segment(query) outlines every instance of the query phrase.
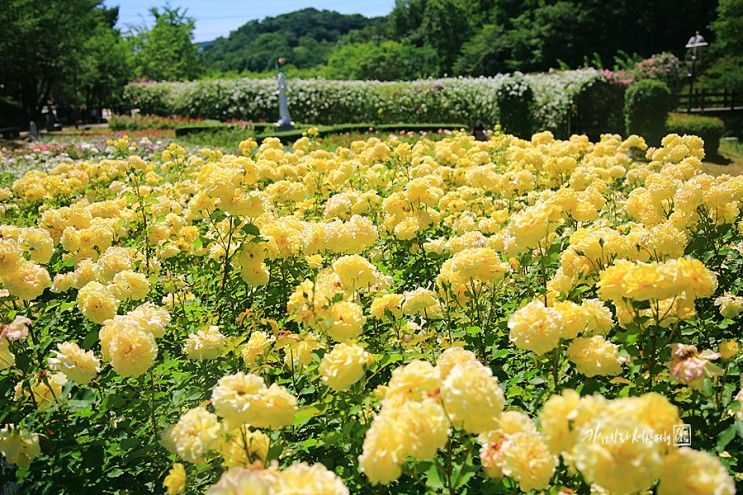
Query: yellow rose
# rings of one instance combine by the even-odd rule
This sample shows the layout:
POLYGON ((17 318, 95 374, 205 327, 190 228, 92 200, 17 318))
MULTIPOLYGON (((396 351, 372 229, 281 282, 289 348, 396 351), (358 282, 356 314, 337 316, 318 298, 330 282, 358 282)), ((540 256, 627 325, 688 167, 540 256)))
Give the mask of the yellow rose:
POLYGON ((502 452, 500 458, 500 467, 504 475, 508 476, 517 481, 522 492, 527 492, 531 490, 548 488, 557 463, 555 457, 549 450, 542 435, 538 433, 517 433, 506 438, 505 443, 501 446, 502 452))
POLYGON ((658 486, 658 495, 699 495, 703 494, 732 495, 736 493, 735 482, 718 459, 706 452, 696 451, 687 447, 682 447, 671 452, 664 460, 660 474, 660 482, 658 486))
POLYGON ((240 423, 247 423, 255 404, 266 390, 266 386, 262 378, 257 375, 238 372, 238 373, 222 377, 213 390, 211 400, 217 414, 232 421, 240 423))
POLYGON ((188 462, 197 463, 202 461, 204 455, 217 446, 220 439, 221 429, 217 417, 202 407, 197 407, 186 412, 172 428, 170 435, 175 444, 178 455, 188 462))
POLYGON ((515 312, 509 319, 508 324, 510 340, 520 349, 529 350, 539 355, 549 352, 557 346, 563 332, 563 320, 559 311, 554 308, 546 307, 541 300, 534 300, 515 312))
POLYGON ((15 428, 11 425, 5 425, 0 431, 0 453, 2 453, 8 463, 13 464, 21 468, 26 469, 30 467, 31 463, 41 452, 39 445, 39 435, 15 428))
POLYGON ((273 337, 270 337, 265 333, 261 331, 253 331, 248 341, 241 351, 241 356, 245 364, 250 367, 256 365, 261 357, 265 356, 269 349, 273 341, 273 337))
POLYGON ((318 370, 323 381, 331 388, 336 391, 342 391, 348 389, 355 383, 361 379, 364 373, 364 365, 368 363, 370 359, 370 354, 357 344, 350 344, 342 343, 334 346, 331 352, 324 355, 320 363, 318 370))
POLYGON ((719 351, 720 357, 724 360, 729 360, 734 358, 738 355, 739 351, 739 346, 737 340, 727 340, 719 343, 719 351))
POLYGON ((334 304, 330 307, 331 325, 327 332, 330 337, 337 341, 342 342, 358 337, 361 333, 366 319, 363 314, 362 307, 353 302, 347 301, 341 301, 334 304))
POLYGON ((138 325, 124 323, 114 327, 104 325, 99 334, 104 360, 108 361, 117 373, 123 376, 134 377, 144 374, 153 364, 158 351, 153 335, 142 330, 138 325))
POLYGON ((503 392, 496 378, 492 376, 492 370, 475 360, 468 360, 455 365, 448 374, 441 387, 441 394, 442 402, 453 425, 461 428, 470 433, 481 433, 495 428, 505 401, 503 392))
POLYGON ((621 363, 618 351, 618 346, 608 341, 600 335, 590 337, 583 337, 577 338, 571 342, 567 349, 567 356, 569 360, 576 364, 577 371, 589 377, 600 375, 616 376, 621 372, 621 363))
POLYGON ((180 463, 175 463, 171 468, 162 485, 166 488, 168 495, 178 495, 184 492, 186 487, 186 474, 184 466, 180 463))
POLYGON ((63 373, 69 379, 81 384, 87 384, 95 377, 100 370, 100 365, 99 361, 95 356, 92 351, 85 351, 76 344, 71 342, 65 342, 58 345, 53 357, 49 359, 50 367, 63 373))
POLYGON ((224 460, 224 466, 229 467, 239 466, 250 467, 256 460, 265 465, 267 459, 270 442, 270 438, 262 432, 249 430, 246 424, 226 432, 226 438, 218 448, 224 460))
POLYGON ((183 352, 189 359, 198 360, 211 360, 220 356, 226 348, 226 337, 221 334, 217 326, 210 326, 195 333, 189 334, 183 346, 183 352))
POLYGON ((349 255, 337 259, 332 265, 334 272, 338 275, 345 290, 350 291, 366 288, 374 282, 377 272, 376 267, 364 258, 358 255, 349 255))
POLYGON ((118 309, 119 302, 111 293, 107 288, 98 282, 93 281, 88 283, 78 291, 77 302, 78 307, 84 316, 95 323, 101 324, 105 321, 114 317, 118 309))
POLYGON ((272 493, 281 494, 296 494, 301 493, 307 495, 348 495, 350 491, 346 487, 341 479, 337 475, 320 464, 309 465, 305 463, 297 463, 292 465, 279 474, 275 483, 272 487, 272 493))

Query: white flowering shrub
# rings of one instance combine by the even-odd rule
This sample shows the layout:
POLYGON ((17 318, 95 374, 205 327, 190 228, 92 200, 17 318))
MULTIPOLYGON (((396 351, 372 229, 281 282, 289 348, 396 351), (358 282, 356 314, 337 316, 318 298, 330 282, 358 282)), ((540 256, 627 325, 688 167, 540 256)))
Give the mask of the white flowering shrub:
MULTIPOLYGON (((293 118, 299 122, 321 124, 369 122, 380 124, 401 122, 432 123, 454 122, 472 125, 477 123, 490 126, 500 122, 508 126, 498 106, 498 90, 508 82, 512 92, 534 98, 532 119, 536 126, 562 135, 567 133, 571 106, 584 87, 605 77, 595 68, 542 74, 503 74, 492 77, 427 79, 407 82, 348 81, 312 79, 289 81, 288 96, 293 118)), ((270 79, 236 79, 187 82, 133 83, 126 87, 125 100, 129 108, 137 108, 144 114, 202 117, 221 120, 242 119, 257 121, 271 121, 277 119, 278 97, 275 80, 270 79)))

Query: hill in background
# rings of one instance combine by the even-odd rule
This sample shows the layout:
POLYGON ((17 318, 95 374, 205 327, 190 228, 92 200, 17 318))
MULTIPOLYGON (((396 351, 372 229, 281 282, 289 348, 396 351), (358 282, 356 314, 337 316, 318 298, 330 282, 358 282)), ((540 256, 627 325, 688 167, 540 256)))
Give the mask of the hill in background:
POLYGON ((264 71, 273 69, 278 58, 286 57, 287 63, 299 68, 308 68, 324 64, 340 39, 353 31, 357 39, 365 39, 371 37, 375 27, 381 25, 385 18, 368 18, 359 14, 347 15, 331 11, 308 8, 286 14, 248 22, 225 37, 221 37, 203 46, 203 56, 208 66, 221 71, 264 71))

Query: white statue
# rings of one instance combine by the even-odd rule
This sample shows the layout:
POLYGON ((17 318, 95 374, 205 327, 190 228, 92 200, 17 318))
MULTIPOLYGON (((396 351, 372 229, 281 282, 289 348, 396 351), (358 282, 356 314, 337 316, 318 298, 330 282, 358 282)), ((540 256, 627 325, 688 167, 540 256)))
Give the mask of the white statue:
POLYGON ((277 124, 278 127, 283 128, 292 128, 294 124, 289 113, 288 102, 286 94, 287 86, 283 72, 279 72, 277 81, 279 90, 278 94, 279 96, 279 104, 280 118, 277 124))

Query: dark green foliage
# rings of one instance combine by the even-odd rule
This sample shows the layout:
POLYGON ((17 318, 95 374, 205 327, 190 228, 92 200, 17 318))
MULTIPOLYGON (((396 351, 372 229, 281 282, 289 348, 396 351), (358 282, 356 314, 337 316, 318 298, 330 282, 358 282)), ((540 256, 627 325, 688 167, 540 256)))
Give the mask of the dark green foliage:
POLYGON ((667 0, 648 2, 589 2, 574 0, 563 0, 551 2, 500 0, 399 0, 389 17, 391 28, 397 37, 419 46, 428 44, 436 48, 442 60, 448 61, 455 54, 452 66, 456 74, 487 75, 517 70, 526 71, 542 71, 565 64, 568 68, 582 66, 586 59, 593 58, 609 61, 622 52, 637 54, 643 57, 668 50, 680 55, 689 36, 714 20, 716 2, 701 0, 682 2, 667 0), (445 26, 436 19, 444 4, 449 13, 448 22, 466 20, 467 26, 455 30, 438 29, 430 38, 424 26, 445 26))
POLYGON ((52 0, 41 2, 29 0, 4 0, 0 7, 0 24, 2 31, 0 38, 0 96, 14 100, 23 110, 25 127, 31 119, 39 120, 42 109, 53 97, 58 103, 74 106, 85 104, 89 107, 111 98, 122 89, 127 78, 120 73, 126 65, 118 32, 112 29, 112 22, 118 15, 117 9, 104 9, 99 0, 52 0))
POLYGON ((325 72, 328 77, 335 79, 356 79, 390 81, 395 80, 409 80, 436 76, 439 72, 437 54, 433 48, 427 46, 417 47, 392 41, 385 41, 378 44, 371 42, 344 45, 335 50, 331 55, 325 72))
POLYGON ((288 65, 302 69, 330 65, 324 76, 331 78, 345 78, 348 73, 380 79, 417 77, 417 73, 487 75, 515 71, 543 71, 561 66, 578 68, 589 60, 610 61, 619 55, 642 58, 667 50, 682 57, 684 44, 695 30, 714 21, 716 1, 694 0, 679 3, 671 0, 649 2, 587 2, 576 0, 562 0, 551 2, 500 0, 398 0, 389 16, 372 19, 309 9, 247 23, 227 37, 219 38, 204 47, 204 59, 212 71, 273 72, 278 57, 286 57, 288 65), (407 55, 414 52, 412 46, 424 50, 417 70, 407 66, 407 55), (383 45, 386 39, 402 47, 393 51, 400 56, 399 62, 389 55, 391 50, 383 45), (347 47, 359 43, 372 43, 381 54, 374 56, 369 48, 347 47), (339 59, 351 55, 350 67, 339 71, 339 59), (427 53, 435 53, 436 64, 430 64, 427 53), (358 58, 364 59, 365 70, 358 67, 358 58))
POLYGON ((623 111, 625 87, 608 80, 596 79, 587 84, 579 91, 574 100, 574 116, 568 133, 586 134, 592 139, 598 139, 602 133, 613 133, 622 134, 624 130, 624 118, 623 111))
POLYGON ((23 110, 19 104, 0 95, 0 127, 7 127, 17 125, 23 121, 23 110))
MULTIPOLYGON (((711 26, 716 36, 715 41, 712 45, 712 55, 717 57, 709 68, 705 70, 700 82, 707 88, 714 90, 734 90, 739 91, 743 90, 743 0, 721 0, 717 9, 717 18, 711 26)), ((711 61, 708 55, 706 59, 702 58, 703 65, 711 61)))
POLYGON ((642 80, 631 85, 627 90, 625 96, 625 105, 624 109, 626 130, 627 134, 637 134, 644 137, 651 146, 658 145, 665 132, 665 123, 667 114, 671 110, 672 100, 671 92, 666 84, 656 80, 642 80))
POLYGON ((460 55, 455 62, 453 69, 455 74, 464 74, 476 76, 497 74, 504 71, 506 65, 505 61, 509 55, 509 47, 502 42, 504 31, 502 26, 497 24, 487 24, 463 44, 460 55))
POLYGON ((499 122, 505 132, 510 133, 523 138, 529 138, 535 129, 534 114, 534 94, 532 89, 524 78, 517 74, 498 88, 497 97, 499 112, 499 122))
POLYGON ((721 119, 712 117, 675 113, 671 113, 668 117, 666 124, 666 129, 667 133, 675 133, 681 135, 695 135, 701 137, 704 141, 705 156, 709 158, 713 158, 717 156, 721 137, 725 134, 725 125, 721 119))
POLYGON ((143 31, 131 39, 133 45, 134 75, 139 79, 162 80, 186 80, 195 78, 201 71, 200 57, 192 40, 195 21, 179 8, 172 8, 167 6, 160 9, 154 8, 150 9, 150 13, 155 19, 155 23, 152 29, 143 31))

